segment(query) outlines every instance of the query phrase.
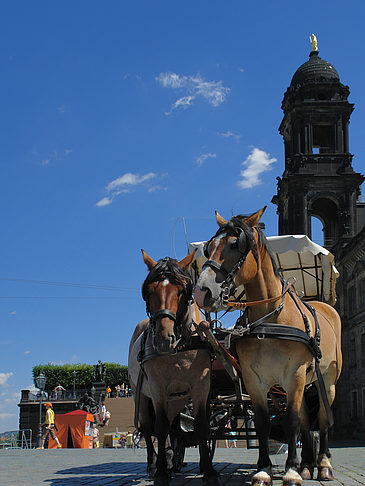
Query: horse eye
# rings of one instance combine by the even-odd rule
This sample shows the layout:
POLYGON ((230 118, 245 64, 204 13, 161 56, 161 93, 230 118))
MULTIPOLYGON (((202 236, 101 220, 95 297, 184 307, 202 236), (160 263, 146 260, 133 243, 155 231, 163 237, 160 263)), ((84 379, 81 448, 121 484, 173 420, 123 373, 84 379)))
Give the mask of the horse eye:
POLYGON ((238 249, 238 239, 235 240, 235 241, 231 243, 230 247, 232 248, 230 249, 238 249))

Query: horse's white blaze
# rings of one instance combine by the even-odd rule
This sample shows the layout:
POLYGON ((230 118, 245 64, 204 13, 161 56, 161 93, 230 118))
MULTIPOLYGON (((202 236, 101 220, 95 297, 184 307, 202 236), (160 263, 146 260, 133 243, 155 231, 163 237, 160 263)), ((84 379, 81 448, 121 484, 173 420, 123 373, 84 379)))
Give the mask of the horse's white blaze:
POLYGON ((222 234, 215 238, 214 243, 214 248, 209 258, 209 259, 213 259, 214 256, 216 251, 217 251, 220 241, 227 236, 225 233, 222 233, 222 234))
POLYGON ((165 287, 170 283, 169 280, 170 279, 165 278, 162 282, 161 284, 164 288, 165 287))

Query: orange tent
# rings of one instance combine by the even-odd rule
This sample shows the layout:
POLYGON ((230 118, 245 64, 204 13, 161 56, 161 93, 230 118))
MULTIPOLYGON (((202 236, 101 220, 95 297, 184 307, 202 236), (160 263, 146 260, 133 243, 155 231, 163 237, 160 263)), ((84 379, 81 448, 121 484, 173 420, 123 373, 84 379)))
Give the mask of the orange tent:
MULTIPOLYGON (((82 410, 77 410, 64 414, 55 414, 55 424, 57 428, 56 434, 63 448, 84 448, 89 449, 93 448, 93 429, 94 417, 92 414, 82 410)), ((56 442, 49 435, 49 443, 48 448, 52 449, 57 447, 56 442)))

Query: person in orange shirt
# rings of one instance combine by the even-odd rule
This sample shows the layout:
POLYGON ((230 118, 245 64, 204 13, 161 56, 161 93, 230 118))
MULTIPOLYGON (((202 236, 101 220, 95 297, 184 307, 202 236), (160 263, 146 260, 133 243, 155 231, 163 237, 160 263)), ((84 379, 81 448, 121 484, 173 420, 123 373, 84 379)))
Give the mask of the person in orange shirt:
POLYGON ((109 385, 106 387, 106 398, 110 398, 111 389, 109 385))

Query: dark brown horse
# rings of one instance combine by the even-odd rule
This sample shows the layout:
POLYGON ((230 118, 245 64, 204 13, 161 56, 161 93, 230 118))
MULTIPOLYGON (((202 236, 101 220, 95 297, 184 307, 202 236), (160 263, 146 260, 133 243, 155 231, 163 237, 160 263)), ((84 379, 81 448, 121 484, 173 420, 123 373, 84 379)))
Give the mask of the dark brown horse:
POLYGON ((138 416, 141 430, 145 437, 147 448, 147 458, 149 473, 154 477, 154 486, 164 486, 170 484, 171 456, 165 451, 169 449, 169 434, 173 420, 184 408, 188 400, 192 400, 194 423, 194 431, 200 452, 200 465, 203 476, 203 483, 210 486, 219 486, 218 474, 213 468, 207 444, 209 430, 207 412, 207 403, 210 386, 211 357, 206 347, 190 345, 193 332, 192 282, 186 270, 192 263, 195 253, 189 255, 179 262, 170 258, 165 258, 156 262, 143 251, 143 260, 150 271, 142 287, 142 294, 145 301, 149 318, 138 324, 134 332, 130 345, 128 369, 135 399, 139 399, 138 416), (152 436, 157 437, 158 443, 157 461, 152 441, 152 436))
POLYGON ((341 338, 341 323, 339 315, 331 306, 321 302, 310 302, 308 306, 299 299, 291 286, 280 277, 266 244, 265 237, 257 227, 265 208, 248 217, 236 216, 228 222, 216 212, 216 217, 219 228, 216 234, 207 244, 206 251, 209 259, 203 268, 194 293, 197 304, 210 312, 225 309, 235 286, 244 285, 248 304, 248 326, 242 326, 235 346, 241 366, 244 383, 253 403, 256 429, 259 439, 258 471, 253 478, 252 485, 270 485, 272 475, 268 449, 268 441, 270 426, 267 398, 268 393, 273 385, 281 385, 287 393, 286 426, 288 453, 283 481, 285 485, 300 485, 303 479, 312 479, 314 465, 318 466, 318 480, 333 479, 328 445, 329 407, 335 398, 335 385, 341 371, 342 359, 340 346, 341 338), (303 396, 304 388, 314 382, 320 390, 322 381, 325 392, 321 394, 318 417, 320 432, 320 447, 318 461, 315 465, 308 423, 308 414, 303 396), (300 428, 303 446, 301 465, 297 457, 296 445, 300 428), (320 372, 316 372, 319 363, 320 372))

